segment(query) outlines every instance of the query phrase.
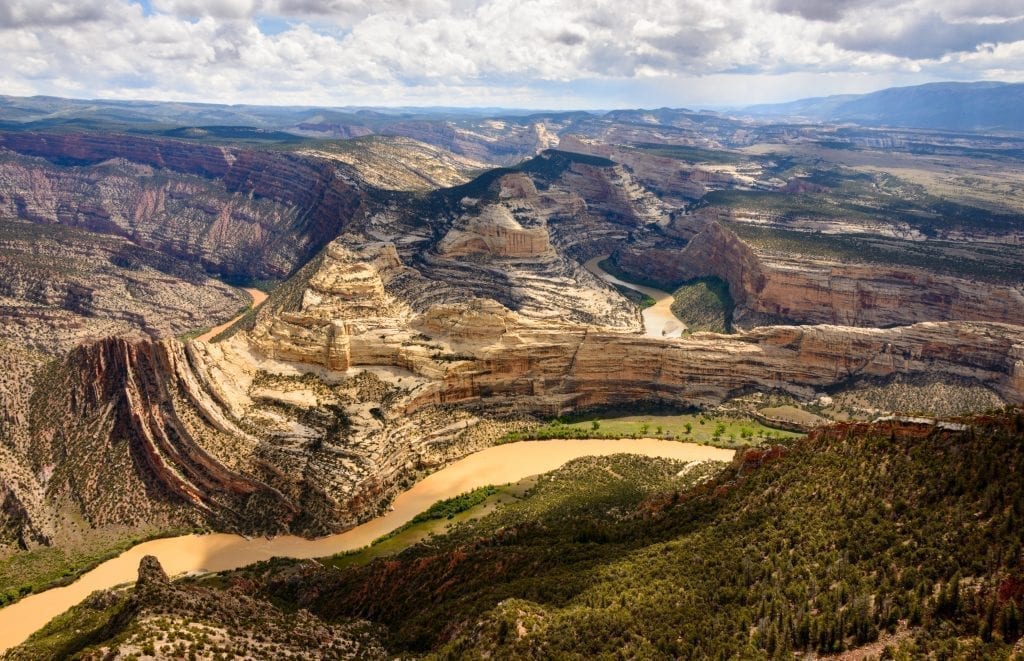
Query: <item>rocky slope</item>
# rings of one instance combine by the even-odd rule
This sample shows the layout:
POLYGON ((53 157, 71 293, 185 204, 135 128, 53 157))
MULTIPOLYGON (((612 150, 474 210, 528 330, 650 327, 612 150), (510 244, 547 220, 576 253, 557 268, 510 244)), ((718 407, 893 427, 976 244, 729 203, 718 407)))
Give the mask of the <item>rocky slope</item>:
POLYGON ((778 252, 757 251, 717 221, 716 214, 677 215, 667 229, 674 240, 644 240, 618 250, 612 258, 620 268, 637 277, 667 286, 710 274, 726 281, 737 307, 735 320, 741 327, 776 321, 837 324, 870 327, 900 325, 932 320, 990 321, 1024 325, 1024 287, 937 274, 920 268, 844 262, 778 252))
POLYGON ((363 180, 375 187, 390 190, 413 191, 427 191, 466 183, 475 174, 489 168, 486 163, 455 154, 439 147, 406 137, 390 136, 372 136, 361 139, 322 144, 313 147, 296 149, 296 153, 342 162, 354 168, 363 180))
POLYGON ((56 355, 67 351, 82 342, 112 335, 143 333, 158 337, 178 336, 226 320, 247 304, 248 297, 203 272, 201 268, 142 247, 122 237, 101 235, 74 228, 8 220, 0 222, 0 337, 22 347, 56 355))
MULTIPOLYGON (((675 406, 714 405, 741 392, 781 392, 802 399, 864 379, 925 375, 983 384, 1009 403, 1024 401, 1024 326, 995 322, 1020 319, 1013 297, 952 282, 958 292, 943 299, 941 279, 910 280, 896 272, 850 273, 871 283, 872 295, 835 275, 821 276, 805 269, 785 281, 785 269, 762 258, 714 219, 673 214, 629 169, 606 158, 549 150, 515 168, 497 169, 453 188, 424 193, 370 190, 347 166, 280 153, 132 138, 116 145, 88 136, 19 137, 5 136, 7 172, 21 182, 3 197, 20 216, 47 227, 68 225, 120 236, 129 254, 163 255, 180 271, 182 261, 250 277, 295 273, 220 341, 183 343, 170 339, 112 337, 90 342, 49 363, 29 357, 18 368, 32 385, 8 388, 2 441, 13 479, 2 492, 4 541, 32 548, 75 530, 211 527, 255 533, 321 534, 344 529, 380 511, 405 484, 437 466, 496 441, 531 420, 595 407, 649 402, 675 406), (699 333, 673 340, 642 338, 638 309, 580 266, 585 259, 614 251, 620 267, 651 279, 681 280, 710 272, 728 281, 744 318, 783 317, 851 324, 921 323, 886 330, 833 325, 763 327, 732 335, 699 333), (80 205, 98 199, 102 213, 84 214, 80 205), (242 208, 258 216, 253 223, 232 220, 242 208), (185 187, 180 207, 167 206, 177 187, 185 187), (123 196, 102 196, 114 186, 123 196)), ((118 306, 96 295, 90 308, 72 295, 68 304, 116 320, 118 306)), ((165 307, 160 290, 149 289, 152 307, 165 307)), ((33 300, 24 286, 17 300, 33 300)), ((159 271, 156 257, 143 264, 159 271)))
MULTIPOLYGON (((49 397, 36 396, 31 466, 57 466, 44 488, 50 502, 75 500, 86 518, 98 525, 141 517, 256 531, 291 530, 308 534, 342 529, 373 513, 416 471, 454 458, 499 437, 522 414, 556 415, 589 407, 647 401, 684 406, 716 404, 741 391, 786 392, 803 399, 861 378, 939 373, 988 385, 1008 401, 1024 402, 1024 329, 1004 324, 934 322, 886 330, 835 326, 769 327, 729 336, 701 333, 679 340, 659 340, 577 324, 528 319, 492 301, 435 304, 418 314, 396 296, 389 271, 404 269, 388 245, 355 253, 334 244, 311 276, 296 309, 258 314, 254 330, 217 344, 111 340, 79 350, 57 370, 49 397), (101 465, 60 461, 60 454, 70 445, 91 448, 85 457, 105 456, 101 465), (109 483, 130 480, 115 493, 138 494, 139 501, 110 503, 109 483)), ((28 518, 39 529, 46 516, 28 518)))
POLYGON ((282 153, 110 134, 41 134, 27 133, 0 133, 0 215, 38 223, 61 224, 125 237, 140 245, 200 265, 212 272, 244 279, 286 277, 363 211, 364 195, 357 178, 346 166, 282 153))
POLYGON ((170 583, 151 559, 143 560, 137 585, 127 593, 98 593, 14 651, 13 658, 39 658, 59 649, 117 656, 149 647, 169 654, 183 629, 209 633, 203 644, 237 652, 258 644, 283 646, 280 633, 292 626, 301 641, 315 630, 332 655, 342 642, 368 656, 439 656, 445 658, 597 658, 617 655, 640 658, 874 657, 923 658, 943 655, 1015 660, 1024 650, 1024 566, 1020 554, 1024 417, 1018 410, 942 423, 902 421, 824 427, 789 445, 747 449, 728 466, 688 465, 625 455, 580 459, 538 479, 522 499, 506 503, 395 555, 356 565, 339 556, 319 562, 277 560, 204 580, 170 583))
POLYGON ((651 194, 635 183, 627 172, 606 159, 548 151, 514 169, 493 170, 465 185, 406 200, 372 215, 342 238, 342 243, 356 245, 378 242, 392 243, 397 257, 407 268, 395 273, 395 290, 415 311, 422 312, 432 304, 461 301, 474 297, 491 298, 527 317, 537 319, 568 318, 575 321, 621 328, 637 328, 639 320, 635 310, 620 296, 585 272, 578 262, 626 239, 631 231, 666 220, 668 212, 651 194))
POLYGON ((563 135, 559 143, 559 148, 569 151, 602 156, 629 167, 634 176, 649 188, 661 194, 665 200, 679 206, 699 199, 710 190, 726 188, 747 183, 728 171, 715 170, 707 165, 701 166, 678 159, 646 152, 626 146, 612 145, 590 138, 573 135, 563 135))
MULTIPOLYGON (((644 401, 678 406, 715 405, 738 393, 780 391, 802 399, 863 379, 929 374, 985 384, 1008 402, 1024 401, 1024 332, 1019 325, 974 322, 931 322, 883 330, 834 325, 765 327, 729 336, 699 333, 675 341, 642 338, 636 310, 607 285, 585 272, 577 262, 631 236, 661 236, 684 246, 682 262, 652 247, 646 266, 661 269, 697 268, 699 258, 737 270, 730 283, 761 283, 758 296, 770 290, 743 244, 714 222, 673 221, 662 205, 621 167, 603 159, 549 151, 516 169, 497 171, 465 185, 424 196, 405 197, 350 222, 348 229, 279 289, 224 342, 190 342, 108 339, 78 349, 37 377, 30 418, 17 422, 39 439, 15 458, 28 477, 6 526, 25 539, 53 537, 62 527, 62 507, 95 526, 158 521, 168 526, 204 525, 249 531, 318 534, 343 529, 378 511, 409 478, 499 438, 529 415, 552 416, 592 407, 644 401)), ((877 311, 895 310, 887 301, 877 311)))
POLYGON ((383 658, 384 651, 375 628, 366 621, 327 623, 303 611, 284 616, 265 600, 251 595, 251 585, 240 581, 225 591, 170 582, 156 558, 147 555, 140 563, 138 579, 130 592, 98 591, 66 615, 49 624, 30 644, 4 655, 8 659, 68 658, 88 647, 93 648, 81 658, 124 658, 144 656, 159 658, 200 657, 327 659, 383 658), (73 632, 65 628, 69 620, 79 627, 73 632), (194 616, 203 612, 201 621, 194 616))

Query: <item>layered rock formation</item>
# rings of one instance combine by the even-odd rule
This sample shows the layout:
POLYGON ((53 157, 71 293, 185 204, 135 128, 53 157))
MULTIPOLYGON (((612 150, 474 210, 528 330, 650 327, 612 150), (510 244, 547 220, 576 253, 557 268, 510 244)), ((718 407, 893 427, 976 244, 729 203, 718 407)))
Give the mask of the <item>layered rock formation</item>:
POLYGON ((225 417, 197 383, 181 343, 113 338, 80 348, 52 369, 49 386, 38 389, 31 415, 36 436, 27 453, 36 470, 49 466, 42 483, 48 500, 58 511, 71 505, 93 526, 197 523, 208 520, 219 526, 249 528, 254 520, 267 529, 286 529, 299 510, 286 497, 253 475, 246 458, 227 453, 258 444, 254 438, 225 417), (189 423, 197 419, 203 419, 201 428, 189 423))
POLYGON ((601 405, 621 405, 644 401, 683 406, 713 405, 744 391, 779 391, 803 398, 868 377, 942 374, 991 387, 1006 401, 1024 402, 1024 328, 1005 324, 944 322, 889 329, 865 329, 840 326, 768 327, 729 336, 700 333, 678 340, 659 340, 577 324, 530 319, 487 299, 433 304, 420 313, 403 304, 399 292, 411 275, 391 244, 367 245, 357 252, 335 244, 328 250, 293 311, 261 312, 252 331, 216 345, 194 344, 188 350, 196 381, 216 406, 203 409, 203 420, 257 420, 259 442, 243 452, 224 450, 223 456, 257 456, 274 470, 266 482, 284 494, 301 493, 291 501, 316 511, 318 526, 357 520, 386 499, 410 468, 429 465, 471 450, 501 426, 498 421, 528 414, 551 416, 601 405), (289 483, 285 476, 302 474, 304 487, 289 483))
POLYGON ((204 273, 200 268, 137 245, 122 237, 104 236, 72 228, 15 221, 0 221, 0 337, 20 346, 51 354, 60 354, 83 342, 106 336, 143 333, 159 337, 180 335, 227 320, 248 302, 246 296, 204 273))
POLYGON ((521 410, 527 408, 556 414, 598 405, 621 404, 642 400, 681 405, 711 405, 748 390, 787 392, 804 398, 857 377, 922 373, 954 375, 987 384, 1010 402, 1024 401, 1024 333, 1019 327, 997 324, 927 323, 889 330, 825 326, 801 327, 767 327, 730 337, 701 332, 688 338, 670 342, 592 333, 526 333, 481 353, 478 362, 453 369, 443 384, 420 396, 416 403, 479 400, 494 408, 503 400, 521 410))
POLYGON ((929 373, 984 383, 1009 402, 1024 400, 1024 327, 981 321, 1023 321, 1015 293, 910 277, 896 269, 816 271, 766 259, 710 217, 675 216, 625 168, 604 158, 548 151, 514 169, 496 170, 463 185, 425 195, 369 191, 338 165, 287 155, 128 138, 120 147, 81 135, 37 139, 21 136, 4 144, 23 153, 0 164, 24 179, 17 191, 53 189, 57 204, 10 191, 2 200, 21 216, 124 234, 137 243, 242 275, 281 275, 317 252, 224 342, 109 338, 85 346, 36 373, 34 389, 10 395, 11 407, 32 399, 28 416, 4 422, 21 483, 1 494, 5 537, 29 545, 47 540, 76 516, 91 525, 206 525, 255 532, 318 534, 340 530, 376 513, 406 483, 429 469, 497 440, 529 419, 600 406, 649 402, 705 407, 746 391, 782 391, 802 399, 860 378, 929 373), (640 337, 639 311, 607 285, 581 268, 582 260, 613 251, 624 270, 657 281, 678 281, 712 273, 729 282, 742 320, 775 317, 859 325, 961 319, 881 330, 832 325, 766 327, 729 336, 699 333, 676 341, 640 337), (70 192, 78 186, 103 212, 87 213, 70 192), (258 213, 271 214, 236 225, 234 212, 258 213), (120 196, 95 197, 118 181, 120 196), (168 206, 173 191, 181 192, 181 208, 168 206), (73 158, 74 168, 49 164, 73 158))
POLYGON ((396 275, 395 291, 415 310, 422 312, 435 304, 461 301, 474 297, 490 298, 530 319, 563 319, 615 328, 639 328, 637 312, 618 294, 582 269, 578 261, 626 240, 631 230, 667 220, 667 212, 654 197, 633 182, 626 171, 603 159, 551 151, 523 164, 517 171, 495 170, 466 185, 439 192, 418 204, 370 216, 359 234, 339 238, 345 244, 384 240, 393 244, 398 258, 411 267, 396 275))
POLYGON ((823 323, 871 327, 909 324, 931 320, 993 321, 1024 325, 1024 287, 1002 285, 937 274, 917 268, 848 263, 777 253, 757 252, 710 216, 700 214, 676 217, 669 228, 676 241, 668 248, 646 241, 619 250, 613 257, 617 265, 638 277, 670 285, 710 274, 727 281, 737 308, 734 322, 749 326, 769 320, 784 320, 815 324, 823 323))
POLYGON ((437 246, 438 252, 448 258, 458 258, 476 255, 499 258, 540 258, 551 256, 553 251, 546 228, 542 227, 524 228, 507 207, 500 205, 493 205, 484 208, 478 215, 470 216, 460 228, 452 228, 437 246))
POLYGON ((249 150, 120 135, 0 133, 0 215, 40 223, 57 223, 127 237, 138 244, 195 263, 217 273, 246 278, 280 278, 289 274, 331 239, 364 208, 364 194, 355 175, 344 165, 277 152, 249 150))
MULTIPOLYGON (((292 340, 275 334, 240 336, 219 345, 193 345, 188 354, 195 377, 188 377, 173 344, 123 350, 137 362, 133 372, 175 370, 188 406, 174 399, 175 426, 165 417, 130 412, 154 410, 132 380, 126 386, 129 420, 147 431, 131 433, 142 440, 148 468, 164 488, 204 509, 203 489, 236 497, 258 493, 280 505, 275 521, 301 531, 338 529, 375 510, 411 468, 449 459, 478 447, 465 434, 485 428, 497 417, 527 413, 555 415, 598 405, 620 405, 643 401, 683 405, 709 405, 746 391, 782 391, 803 398, 862 377, 940 373, 989 385, 1008 401, 1024 402, 1024 329, 1002 324, 926 323, 898 329, 861 329, 831 326, 763 328, 733 336, 698 334, 686 339, 664 341, 570 326, 554 327, 528 323, 490 301, 457 306, 439 306, 412 320, 407 328, 394 328, 393 318, 373 329, 366 318, 341 324, 348 332, 365 324, 362 333, 348 335, 347 364, 338 363, 331 349, 337 337, 323 332, 321 350, 307 346, 300 366, 273 360, 292 340), (192 439, 211 427, 231 437, 217 455, 181 449, 183 427, 192 439), (158 471, 173 456, 174 471, 158 471), (303 510, 296 516, 283 514, 292 506, 303 510), (299 377, 320 367, 319 377, 299 377), (190 409, 197 413, 193 420, 180 412, 190 409), (162 357, 155 361, 140 358, 150 353, 162 357), (224 467, 214 471, 212 457, 224 467)), ((95 350, 100 363, 109 352, 107 347, 95 350)))
MULTIPOLYGON (((348 338, 348 366, 400 366, 432 382, 414 391, 405 410, 411 412, 426 404, 485 402, 490 411, 507 407, 556 415, 573 409, 647 399, 682 405, 710 405, 747 390, 781 390, 802 398, 860 377, 885 377, 895 374, 942 373, 986 383, 1009 401, 1024 399, 1024 329, 1008 324, 930 322, 894 329, 866 329, 843 326, 766 327, 735 335, 698 333, 684 339, 665 341, 565 324, 530 322, 493 304, 434 306, 404 328, 396 317, 348 338), (460 316, 480 320, 481 331, 472 330, 476 324, 454 322, 460 316), (458 357, 454 362, 439 359, 447 353, 458 357), (429 348, 443 348, 441 354, 431 354, 429 348)), ((337 335, 325 332, 318 337, 319 345, 306 350, 303 360, 328 367, 337 335)), ((262 351, 274 353, 289 342, 255 331, 262 351)))

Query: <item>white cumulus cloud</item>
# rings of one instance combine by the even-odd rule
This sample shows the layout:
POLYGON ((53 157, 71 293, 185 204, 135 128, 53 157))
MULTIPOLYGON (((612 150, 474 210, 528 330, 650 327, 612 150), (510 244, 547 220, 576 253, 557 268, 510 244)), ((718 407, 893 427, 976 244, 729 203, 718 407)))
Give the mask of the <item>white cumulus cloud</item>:
POLYGON ((1024 10, 998 0, 838 0, 829 4, 807 0, 594 0, 584 3, 570 0, 240 0, 6 0, 0 4, 0 48, 7 64, 0 72, 0 93, 300 104, 398 104, 517 105, 553 107, 747 102, 944 79, 1019 79, 1024 68, 1024 10))

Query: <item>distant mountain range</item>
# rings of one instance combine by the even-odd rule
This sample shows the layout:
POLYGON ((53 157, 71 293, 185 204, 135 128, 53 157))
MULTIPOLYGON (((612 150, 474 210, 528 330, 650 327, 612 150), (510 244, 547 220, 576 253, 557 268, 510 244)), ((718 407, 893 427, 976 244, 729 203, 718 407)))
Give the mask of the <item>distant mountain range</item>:
POLYGON ((767 118, 787 118, 825 122, 850 122, 864 125, 909 127, 944 130, 1024 130, 1024 84, 1012 84, 995 82, 975 82, 971 83, 937 83, 906 87, 890 88, 867 94, 808 98, 786 103, 749 106, 741 111, 744 115, 767 118))
POLYGON ((23 97, 0 95, 0 122, 31 128, 48 128, 58 125, 108 125, 115 124, 137 126, 242 126, 267 129, 281 129, 324 117, 360 125, 388 124, 397 121, 452 121, 493 117, 524 117, 543 111, 494 107, 467 108, 451 107, 379 107, 351 106, 347 107, 231 105, 207 103, 169 101, 89 100, 43 96, 23 97))
POLYGON ((727 113, 668 108, 600 111, 561 112, 498 108, 407 107, 396 108, 229 105, 183 102, 95 100, 66 99, 42 96, 28 97, 0 96, 0 130, 72 130, 133 128, 148 131, 170 130, 176 127, 249 127, 260 130, 287 131, 303 135, 321 132, 324 126, 345 126, 350 129, 332 137, 351 137, 407 122, 478 122, 489 117, 526 125, 542 119, 563 122, 600 118, 606 121, 693 127, 721 121, 729 116, 788 121, 836 123, 959 131, 1024 131, 1024 83, 977 82, 969 83, 934 83, 917 86, 890 88, 867 94, 807 98, 786 103, 753 105, 727 113))

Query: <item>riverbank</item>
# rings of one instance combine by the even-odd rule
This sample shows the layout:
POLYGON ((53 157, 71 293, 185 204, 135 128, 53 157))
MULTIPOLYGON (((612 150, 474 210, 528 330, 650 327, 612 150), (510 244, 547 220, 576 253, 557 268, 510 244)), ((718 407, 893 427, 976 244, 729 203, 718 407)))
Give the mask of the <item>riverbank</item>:
POLYGON ((198 341, 207 342, 231 326, 247 313, 248 311, 257 307, 265 301, 268 295, 264 292, 258 289, 246 287, 242 289, 247 292, 252 298, 252 302, 250 306, 228 321, 209 330, 195 338, 198 341))
POLYGON ((312 540, 294 536, 249 539, 229 534, 189 535, 155 540, 141 544, 98 566, 70 585, 29 596, 0 611, 0 653, 18 644, 53 618, 79 602, 95 590, 109 588, 135 580, 139 562, 144 555, 155 555, 170 575, 233 569, 274 557, 317 558, 361 548, 402 526, 436 502, 490 484, 504 484, 518 481, 531 475, 551 471, 575 458, 627 453, 689 461, 730 461, 734 451, 686 443, 644 438, 615 440, 585 439, 550 441, 524 441, 491 447, 459 460, 428 476, 397 497, 388 513, 340 534, 312 540))
POLYGON ((647 296, 654 300, 654 305, 644 308, 641 312, 644 324, 644 336, 659 338, 669 338, 680 337, 686 329, 686 325, 674 315, 671 309, 674 299, 670 293, 654 288, 627 282, 619 279, 603 270, 598 264, 609 256, 601 255, 588 260, 583 267, 594 275, 606 282, 631 289, 647 296))

